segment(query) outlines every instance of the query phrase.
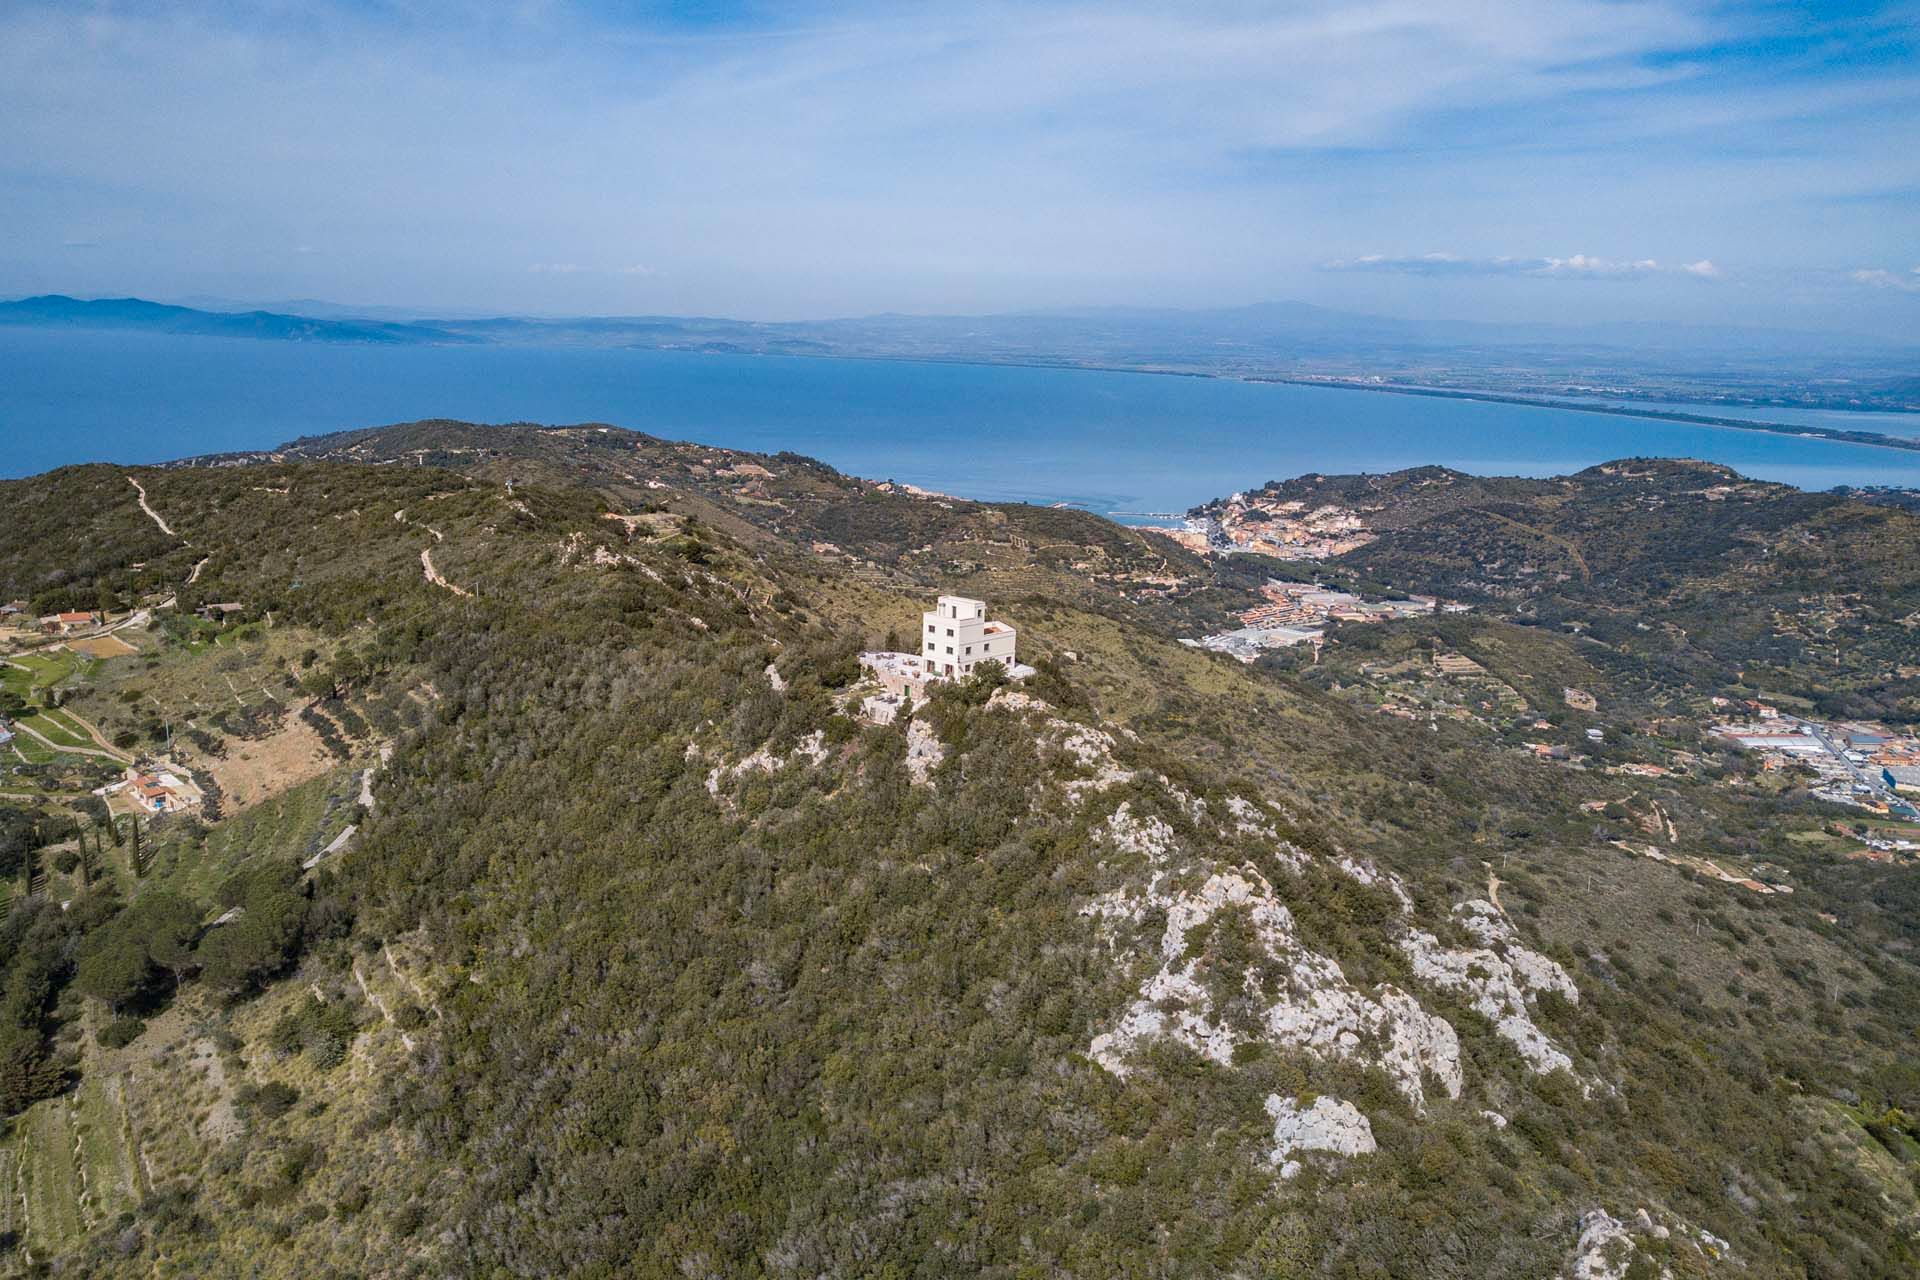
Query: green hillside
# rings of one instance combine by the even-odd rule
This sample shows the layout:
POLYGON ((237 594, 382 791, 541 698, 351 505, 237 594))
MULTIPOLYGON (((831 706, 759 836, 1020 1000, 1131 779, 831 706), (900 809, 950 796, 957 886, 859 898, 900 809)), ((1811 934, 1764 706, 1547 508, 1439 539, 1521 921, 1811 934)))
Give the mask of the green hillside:
POLYGON ((1911 1053, 1920 1022, 1920 869, 1850 856, 1832 808, 1701 740, 1680 713, 1764 667, 1780 692, 1904 709, 1905 686, 1862 673, 1913 662, 1911 514, 1664 467, 1543 481, 1441 481, 1330 573, 1477 601, 1476 613, 1336 630, 1321 658, 1243 664, 1177 642, 1252 602, 1265 572, 1072 512, 921 496, 793 457, 737 454, 606 429, 421 423, 170 468, 78 467, 1 487, 0 598, 126 613, 130 652, 61 674, 51 709, 213 783, 198 811, 112 821, 68 766, 16 759, 0 802, 0 875, 14 886, 0 938, 0 1228, 15 1272, 157 1276, 1556 1276, 1587 1262, 1623 1276, 1910 1276, 1920 1264, 1920 1076, 1911 1053), (942 687, 913 714, 874 724, 857 652, 911 641, 936 591, 987 596, 1037 674, 942 687), (1521 738, 1539 717, 1605 741, 1565 767, 1534 760, 1521 738), (1725 863, 1793 886, 1761 894, 1634 851, 1653 829, 1673 857, 1725 863), (1765 620, 1816 594, 1838 611, 1823 641, 1765 620), (1489 708, 1459 717, 1379 715, 1392 694, 1489 708), (1435 654, 1468 656, 1485 675, 1453 694, 1432 672, 1435 654))

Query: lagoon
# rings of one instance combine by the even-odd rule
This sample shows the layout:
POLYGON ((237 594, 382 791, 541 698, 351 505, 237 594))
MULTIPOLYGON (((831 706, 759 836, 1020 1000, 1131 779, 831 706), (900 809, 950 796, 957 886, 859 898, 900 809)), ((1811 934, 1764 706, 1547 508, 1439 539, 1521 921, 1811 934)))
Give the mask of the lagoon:
POLYGON ((1070 503, 1122 518, 1173 511, 1271 479, 1309 472, 1384 471, 1432 462, 1482 474, 1554 475, 1625 456, 1689 456, 1725 463, 1748 475, 1813 488, 1869 484, 1920 485, 1920 452, 1559 409, 1206 378, 1037 367, 517 346, 365 346, 36 330, 0 330, 0 477, 17 477, 76 462, 150 463, 210 452, 268 448, 299 436, 437 416, 485 421, 602 422, 719 446, 809 454, 848 472, 984 499, 1070 503))

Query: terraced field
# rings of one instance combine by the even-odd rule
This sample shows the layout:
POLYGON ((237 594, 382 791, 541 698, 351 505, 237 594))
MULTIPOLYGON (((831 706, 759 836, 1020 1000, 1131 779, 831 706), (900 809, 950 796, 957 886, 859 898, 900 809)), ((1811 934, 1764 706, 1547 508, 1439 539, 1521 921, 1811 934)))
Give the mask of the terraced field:
POLYGON ((0 664, 0 685, 24 697, 59 684, 77 672, 85 673, 95 664, 65 649, 51 649, 10 657, 0 664))
POLYGON ((16 1172, 15 1189, 19 1201, 25 1247, 35 1255, 57 1251, 85 1234, 90 1214, 85 1202, 86 1186, 80 1168, 79 1145, 70 1098, 58 1097, 36 1104, 18 1117, 8 1145, 16 1172))

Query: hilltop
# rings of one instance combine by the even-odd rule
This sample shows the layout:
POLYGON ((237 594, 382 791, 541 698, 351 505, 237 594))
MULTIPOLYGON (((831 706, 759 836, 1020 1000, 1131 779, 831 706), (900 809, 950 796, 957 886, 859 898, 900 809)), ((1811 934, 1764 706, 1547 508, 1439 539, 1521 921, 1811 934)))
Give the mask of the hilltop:
MULTIPOLYGON (((1909 655, 1913 512, 1761 485, 1698 464, 1627 461, 1551 481, 1484 480, 1431 469, 1388 477, 1301 477, 1239 497, 1352 511, 1370 539, 1314 564, 1178 542, 1072 511, 967 501, 845 475, 805 458, 710 449, 614 428, 419 422, 151 469, 85 465, 0 485, 0 601, 100 614, 128 652, 97 657, 20 630, 6 686, 19 719, 53 735, 3 775, 6 1138, 0 1181, 16 1263, 90 1274, 1211 1275, 1908 1275, 1920 1259, 1915 867, 1832 830, 1855 816, 1677 720, 1731 690, 1728 670, 1869 686, 1787 602, 1831 597, 1848 654, 1909 655), (861 650, 897 649, 937 590, 990 598, 1037 674, 953 683, 892 724, 864 717, 861 650), (1318 573, 1364 592, 1427 589, 1472 611, 1331 627, 1318 654, 1241 663, 1178 642, 1260 603, 1270 577, 1318 573), (90 728, 128 757, 168 759, 207 789, 196 811, 111 823, 87 793, 121 766, 83 751, 90 728), (1426 683, 1499 681, 1528 709, 1399 717, 1413 671, 1426 683), (1581 745, 1565 759, 1536 758, 1500 716, 1581 745)), ((1911 695, 1873 686, 1890 717, 1911 695)))

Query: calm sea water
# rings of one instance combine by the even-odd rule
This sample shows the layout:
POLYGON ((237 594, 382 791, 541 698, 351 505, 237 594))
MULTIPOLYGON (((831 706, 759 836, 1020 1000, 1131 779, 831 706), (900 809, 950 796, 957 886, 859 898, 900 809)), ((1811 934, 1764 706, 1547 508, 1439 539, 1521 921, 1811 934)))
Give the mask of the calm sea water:
POLYGON ((0 330, 0 476, 16 477, 80 461, 151 462, 216 451, 271 447, 297 436, 435 416, 481 421, 606 422, 672 438, 764 451, 796 450, 858 475, 904 481, 972 497, 1074 503, 1109 514, 1174 511, 1263 481, 1309 472, 1383 471, 1434 462, 1481 474, 1554 474, 1625 456, 1689 456, 1723 462, 1749 475, 1813 488, 1870 483, 1920 484, 1920 453, 1550 409, 1169 376, 927 363, 497 347, 363 347, 239 340, 0 330))

